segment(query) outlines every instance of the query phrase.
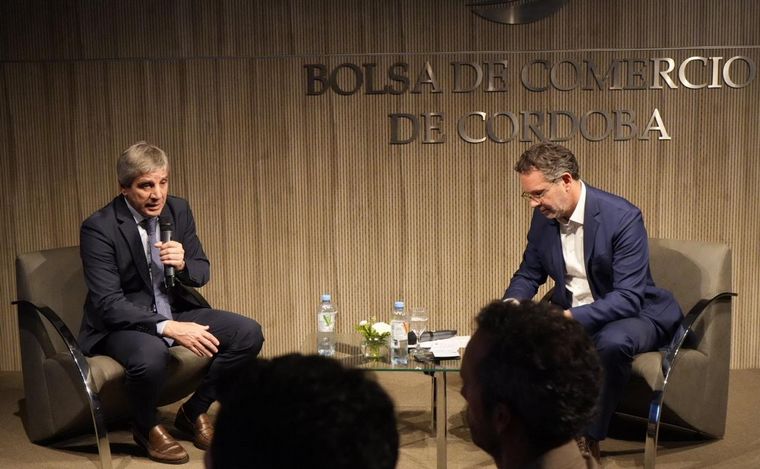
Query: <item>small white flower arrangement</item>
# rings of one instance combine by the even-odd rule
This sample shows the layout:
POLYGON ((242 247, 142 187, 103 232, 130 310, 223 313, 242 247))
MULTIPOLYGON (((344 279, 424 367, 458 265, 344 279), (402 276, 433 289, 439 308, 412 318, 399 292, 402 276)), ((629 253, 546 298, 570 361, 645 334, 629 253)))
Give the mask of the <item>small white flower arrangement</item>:
POLYGON ((370 321, 363 320, 356 326, 356 330, 360 333, 363 339, 361 346, 362 352, 365 358, 373 360, 384 360, 386 352, 388 339, 391 335, 391 327, 388 323, 376 321, 375 317, 371 317, 370 321))
POLYGON ((356 329, 362 336, 367 343, 385 343, 391 334, 391 327, 388 323, 382 322, 377 322, 373 316, 371 319, 372 323, 366 320, 362 320, 356 327, 356 329))

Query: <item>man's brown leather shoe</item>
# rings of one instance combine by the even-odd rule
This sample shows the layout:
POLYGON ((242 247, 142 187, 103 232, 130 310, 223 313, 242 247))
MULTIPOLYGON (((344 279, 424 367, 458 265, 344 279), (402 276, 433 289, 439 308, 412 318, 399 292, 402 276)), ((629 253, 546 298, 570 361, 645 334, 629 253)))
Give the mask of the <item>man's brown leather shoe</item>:
POLYGON ((193 435, 193 442, 196 447, 205 451, 209 449, 214 431, 214 427, 208 414, 202 413, 192 422, 185 412, 182 405, 177 414, 175 421, 175 427, 184 432, 193 435))
POLYGON ((168 432, 162 425, 155 425, 149 432, 147 436, 142 435, 138 430, 133 430, 133 437, 136 443, 147 451, 149 458, 158 462, 170 464, 183 464, 189 462, 189 455, 184 449, 168 432))

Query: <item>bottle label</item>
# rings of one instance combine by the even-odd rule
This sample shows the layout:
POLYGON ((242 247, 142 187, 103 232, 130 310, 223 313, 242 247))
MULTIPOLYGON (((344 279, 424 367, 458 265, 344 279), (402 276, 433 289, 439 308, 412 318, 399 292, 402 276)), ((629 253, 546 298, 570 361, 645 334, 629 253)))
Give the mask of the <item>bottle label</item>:
POLYGON ((321 312, 317 314, 318 324, 318 332, 334 332, 335 326, 336 312, 321 312))
POLYGON ((392 321, 392 336, 394 340, 407 340, 408 336, 408 331, 406 330, 406 326, 405 322, 401 321, 392 321))

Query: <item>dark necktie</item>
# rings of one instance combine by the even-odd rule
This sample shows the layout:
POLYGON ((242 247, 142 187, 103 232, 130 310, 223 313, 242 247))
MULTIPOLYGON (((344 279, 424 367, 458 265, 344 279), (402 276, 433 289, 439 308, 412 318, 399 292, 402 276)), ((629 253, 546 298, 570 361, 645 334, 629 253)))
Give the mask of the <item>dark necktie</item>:
POLYGON ((164 275, 164 266, 160 260, 159 249, 153 245, 159 241, 156 233, 157 217, 149 219, 144 219, 140 224, 146 231, 148 235, 147 249, 150 251, 150 271, 154 297, 154 303, 156 312, 167 319, 172 320, 171 308, 168 295, 161 288, 164 275))

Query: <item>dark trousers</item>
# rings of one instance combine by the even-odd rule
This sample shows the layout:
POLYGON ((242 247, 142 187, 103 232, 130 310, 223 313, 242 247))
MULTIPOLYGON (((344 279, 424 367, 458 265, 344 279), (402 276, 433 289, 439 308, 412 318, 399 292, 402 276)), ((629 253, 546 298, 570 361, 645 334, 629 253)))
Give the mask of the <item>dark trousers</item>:
MULTIPOLYGON (((134 423, 138 430, 145 432, 157 424, 157 406, 160 392, 165 380, 167 367, 171 358, 168 344, 159 336, 132 330, 124 330, 110 333, 97 344, 92 352, 111 356, 126 369, 126 385, 129 395, 134 423)), ((218 353, 213 358, 211 364, 205 377, 193 395, 184 405, 186 411, 193 420, 198 414, 207 411, 212 402, 218 398, 218 386, 221 380, 261 352, 264 340, 261 327, 256 321, 227 311, 204 308, 187 311, 173 315, 176 321, 191 322, 209 326, 209 330, 220 342, 218 353)))
POLYGON ((622 396, 630 377, 633 357, 637 354, 654 350, 666 344, 670 338, 664 333, 647 318, 636 317, 614 321, 607 324, 594 334, 592 338, 596 346, 604 372, 603 383, 598 408, 598 416, 586 430, 586 435, 592 439, 600 441, 606 438, 610 420, 622 396))

